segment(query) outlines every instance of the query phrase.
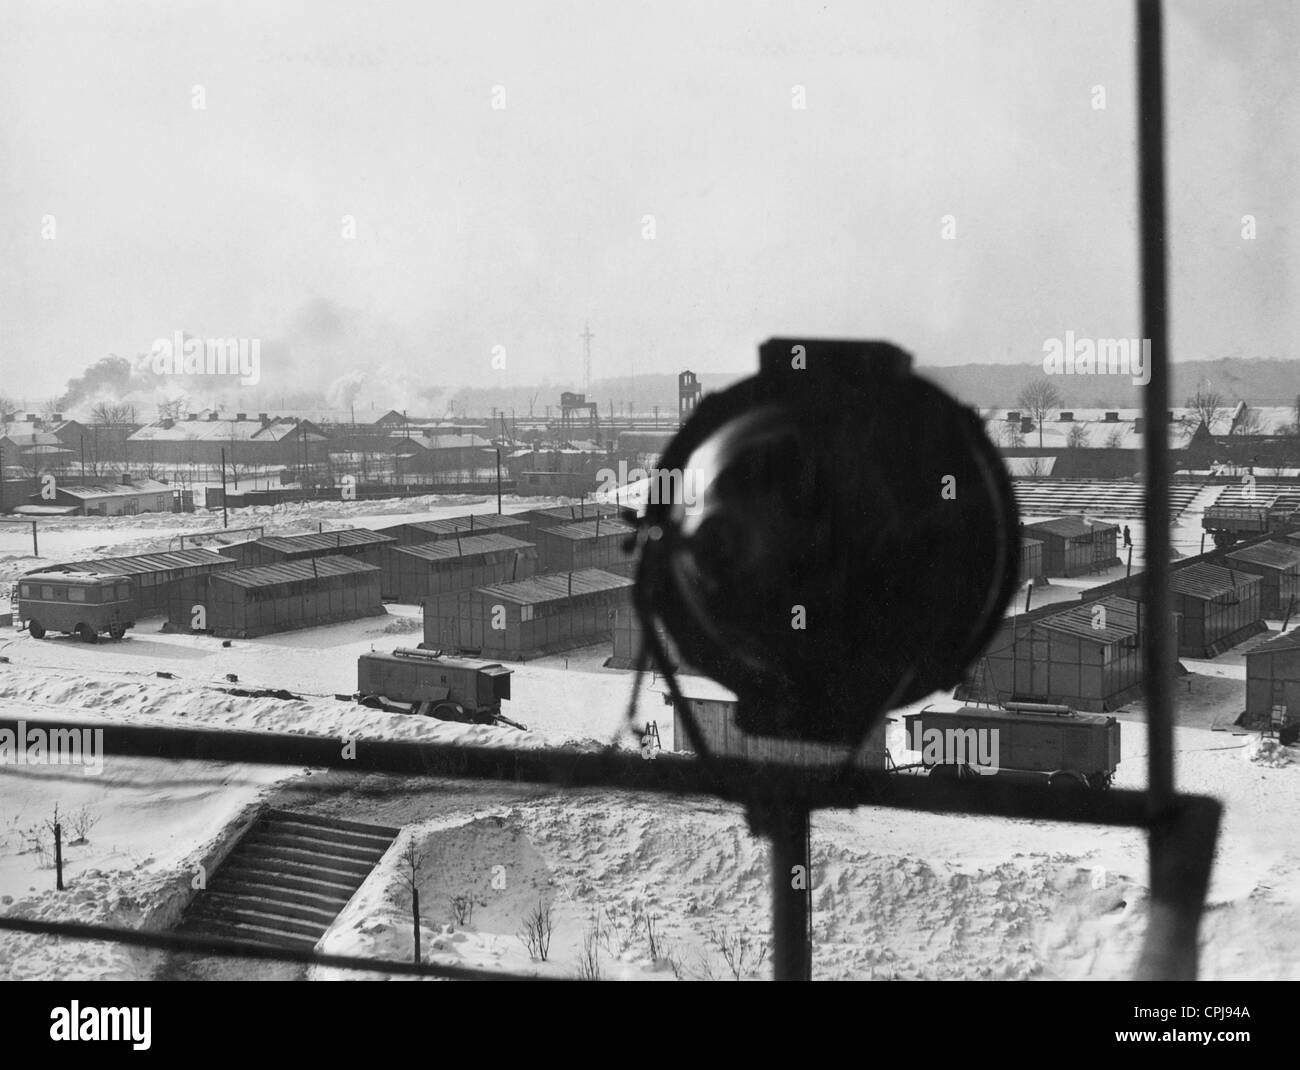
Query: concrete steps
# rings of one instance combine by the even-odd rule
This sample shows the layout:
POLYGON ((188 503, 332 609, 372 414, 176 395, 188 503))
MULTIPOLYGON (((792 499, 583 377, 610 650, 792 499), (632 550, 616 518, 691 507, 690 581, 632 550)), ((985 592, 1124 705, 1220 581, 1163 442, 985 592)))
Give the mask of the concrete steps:
POLYGON ((314 947, 395 839, 399 829, 270 809, 257 819, 190 905, 177 931, 183 934, 237 939, 265 946, 310 950, 314 947))

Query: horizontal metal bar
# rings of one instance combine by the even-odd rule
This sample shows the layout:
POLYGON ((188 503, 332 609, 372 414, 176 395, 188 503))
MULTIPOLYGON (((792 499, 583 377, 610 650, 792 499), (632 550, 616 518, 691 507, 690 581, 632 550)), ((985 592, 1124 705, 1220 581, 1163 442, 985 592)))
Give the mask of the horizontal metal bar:
POLYGON ((352 970, 414 976, 428 976, 456 980, 519 980, 536 981, 557 979, 478 968, 328 954, 289 948, 276 948, 224 939, 130 929, 76 922, 44 921, 0 915, 0 930, 115 943, 161 950, 203 953, 225 957, 250 958, 324 966, 352 970))
MULTIPOLYGON (((954 782, 842 767, 807 767, 716 757, 707 762, 668 753, 646 761, 639 752, 612 748, 593 753, 556 748, 516 749, 193 728, 114 725, 46 720, 23 720, 26 731, 103 731, 101 758, 127 757, 320 767, 345 770, 545 784, 574 789, 606 788, 633 792, 713 796, 744 805, 796 804, 811 809, 871 806, 1148 828, 1191 806, 1200 814, 1219 813, 1219 802, 1207 797, 1180 795, 1166 808, 1151 808, 1145 791, 1064 789, 979 775, 954 782)), ((20 722, 3 718, 0 730, 18 731, 20 722)))

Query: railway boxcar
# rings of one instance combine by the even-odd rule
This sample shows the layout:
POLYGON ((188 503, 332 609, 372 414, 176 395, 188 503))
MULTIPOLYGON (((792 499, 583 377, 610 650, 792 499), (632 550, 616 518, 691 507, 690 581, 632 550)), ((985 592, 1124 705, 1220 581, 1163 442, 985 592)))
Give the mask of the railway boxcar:
POLYGON ((1008 703, 1002 708, 963 707, 955 710, 925 710, 903 716, 909 749, 921 752, 921 763, 934 774, 953 776, 975 770, 992 776, 1005 774, 1043 779, 1054 785, 1086 786, 1098 789, 1108 788, 1120 760, 1120 724, 1114 716, 1076 712, 1065 706, 1028 703, 1008 703))
POLYGON ((512 671, 497 663, 443 656, 439 650, 397 648, 390 653, 372 652, 362 654, 358 661, 358 697, 362 700, 375 700, 385 704, 409 707, 410 712, 434 716, 441 719, 484 724, 502 720, 501 702, 509 699, 512 671))
POLYGON ((25 574, 18 583, 18 614, 20 623, 34 639, 42 639, 50 631, 77 634, 84 642, 95 643, 104 631, 119 640, 135 622, 138 606, 134 583, 130 577, 121 575, 63 572, 25 574))

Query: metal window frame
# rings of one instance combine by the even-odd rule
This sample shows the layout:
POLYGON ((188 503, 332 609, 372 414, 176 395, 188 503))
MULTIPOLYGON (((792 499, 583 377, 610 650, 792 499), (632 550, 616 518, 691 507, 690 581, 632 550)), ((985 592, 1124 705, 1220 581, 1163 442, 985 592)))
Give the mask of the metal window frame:
MULTIPOLYGON (((747 807, 755 831, 772 839, 774 978, 811 979, 811 891, 791 889, 790 867, 808 864, 810 814, 816 809, 869 806, 1137 827, 1148 833, 1150 916, 1136 977, 1149 980, 1187 980, 1196 978, 1199 924, 1208 888, 1222 807, 1216 799, 1175 791, 1171 689, 1175 662, 1167 578, 1170 562, 1168 436, 1144 435, 1147 631, 1142 638, 1148 711, 1148 790, 1118 790, 1075 797, 1028 784, 1000 784, 993 777, 946 783, 842 767, 819 769, 715 757, 708 762, 667 754, 646 762, 639 753, 612 750, 593 754, 554 749, 515 749, 360 740, 346 759, 336 739, 284 734, 35 721, 21 722, 29 729, 103 729, 104 755, 267 764, 459 778, 721 798, 747 807)), ((1136 0, 1138 81, 1141 292, 1143 335, 1151 342, 1151 375, 1143 402, 1146 427, 1163 427, 1169 389, 1161 0, 1136 0)), ((314 964, 364 971, 468 979, 524 979, 501 972, 294 951, 244 943, 69 922, 46 922, 0 916, 0 930, 115 942, 141 947, 314 964)), ((19 721, 0 720, 0 727, 17 731, 19 721)))

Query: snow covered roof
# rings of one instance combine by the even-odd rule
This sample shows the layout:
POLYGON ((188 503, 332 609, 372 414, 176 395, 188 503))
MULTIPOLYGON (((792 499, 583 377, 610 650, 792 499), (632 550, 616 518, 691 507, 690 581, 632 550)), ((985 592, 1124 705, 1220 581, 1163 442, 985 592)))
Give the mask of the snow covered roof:
POLYGON ((1275 568, 1287 572, 1300 571, 1300 547, 1288 542, 1270 541, 1233 550, 1225 555, 1225 559, 1275 568))
POLYGON ((532 577, 514 582, 480 587, 475 589, 479 593, 523 605, 529 605, 566 600, 571 597, 629 588, 635 584, 633 580, 599 569, 592 568, 563 573, 532 577))
POLYGON ((43 570, 47 571, 51 569, 69 572, 87 572, 102 574, 135 575, 204 566, 211 566, 237 563, 233 559, 205 549, 184 549, 166 552, 83 560, 52 566, 44 566, 43 570))
POLYGON ((211 573, 211 579, 215 582, 227 583, 244 588, 263 588, 293 582, 368 572, 380 572, 378 566, 359 561, 355 558, 342 556, 324 556, 302 561, 285 562, 269 565, 220 571, 211 573))
POLYGON ((1261 577, 1202 562, 1178 569, 1169 576, 1169 588, 1172 592, 1195 598, 1212 599, 1234 592, 1237 588, 1258 584, 1261 577))
POLYGON ((492 448, 492 442, 475 434, 439 433, 426 432, 422 435, 409 435, 399 434, 394 437, 408 441, 422 449, 430 451, 449 449, 482 448, 492 448))
POLYGON ((363 528, 351 528, 286 536, 266 536, 253 541, 258 545, 276 552, 290 554, 368 545, 379 545, 395 541, 393 537, 363 528))
POLYGON ((1294 650, 1300 650, 1300 628, 1294 628, 1289 631, 1281 634, 1263 643, 1246 653, 1248 660, 1252 655, 1265 654, 1271 654, 1294 650))
POLYGON ((1117 525, 1101 522, 1087 522, 1077 517, 1069 516, 1024 525, 1024 531, 1053 535, 1068 539, 1072 539, 1090 535, 1097 531, 1118 530, 1117 525))
POLYGON ((277 442, 302 428, 303 434, 312 439, 324 440, 325 436, 309 423, 282 418, 271 419, 264 423, 260 418, 239 420, 234 418, 196 419, 168 420, 146 425, 127 437, 130 442, 161 441, 264 442, 277 442))
POLYGON ((141 494, 173 493, 174 488, 170 485, 150 478, 142 478, 131 482, 94 484, 77 486, 62 485, 57 488, 59 493, 83 500, 125 497, 141 494))
POLYGON ((600 517, 551 527, 543 530, 542 535, 558 537, 575 541, 600 537, 624 537, 633 533, 635 529, 618 518, 612 517, 600 517))
POLYGON ((401 529, 408 529, 417 533, 421 532, 437 536, 446 536, 458 534, 472 534, 492 530, 524 528, 530 526, 527 520, 515 515, 484 513, 432 520, 409 522, 375 530, 382 532, 389 532, 401 529))
POLYGON ((1134 601, 1116 596, 1108 596, 1101 599, 1072 607, 1038 622, 1038 627, 1104 644, 1114 644, 1138 634, 1139 604, 1134 601), (1097 606, 1104 608, 1104 618, 1094 611, 1097 606), (1105 627, 1096 627, 1104 619, 1105 627))
POLYGON ((448 539, 393 548, 394 552, 432 561, 497 552, 516 551, 535 551, 535 545, 498 533, 467 536, 457 539, 448 539))

